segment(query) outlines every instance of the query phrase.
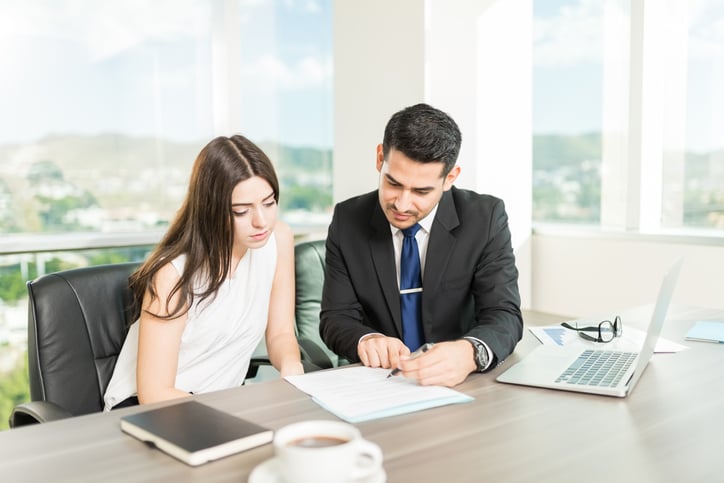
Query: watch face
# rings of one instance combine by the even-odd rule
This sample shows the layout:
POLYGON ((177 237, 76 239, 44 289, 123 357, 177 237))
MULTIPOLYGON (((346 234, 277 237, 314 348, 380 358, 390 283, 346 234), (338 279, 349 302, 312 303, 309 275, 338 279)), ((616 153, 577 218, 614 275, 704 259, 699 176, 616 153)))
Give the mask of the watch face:
POLYGON ((475 351, 476 360, 477 368, 480 371, 486 367, 487 363, 487 353, 484 346, 479 342, 475 341, 471 341, 473 344, 475 351))
POLYGON ((487 354, 484 347, 482 345, 478 345, 477 348, 477 352, 478 370, 483 370, 487 364, 487 354))
POLYGON ((467 337, 464 339, 471 343, 474 349, 474 353, 477 370, 480 371, 484 370, 488 363, 488 355, 484 345, 480 342, 472 338, 467 337))

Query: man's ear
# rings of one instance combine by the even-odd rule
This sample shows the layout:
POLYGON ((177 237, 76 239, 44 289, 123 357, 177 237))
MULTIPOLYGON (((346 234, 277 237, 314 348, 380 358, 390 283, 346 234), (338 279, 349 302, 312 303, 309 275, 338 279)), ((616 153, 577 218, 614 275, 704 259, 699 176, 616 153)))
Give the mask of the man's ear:
POLYGON ((460 173, 461 169, 459 165, 455 165, 451 170, 446 176, 444 181, 443 190, 446 191, 450 190, 455 181, 460 173))
POLYGON ((376 151, 376 168, 379 173, 385 160, 384 157, 383 146, 382 144, 378 144, 376 151))

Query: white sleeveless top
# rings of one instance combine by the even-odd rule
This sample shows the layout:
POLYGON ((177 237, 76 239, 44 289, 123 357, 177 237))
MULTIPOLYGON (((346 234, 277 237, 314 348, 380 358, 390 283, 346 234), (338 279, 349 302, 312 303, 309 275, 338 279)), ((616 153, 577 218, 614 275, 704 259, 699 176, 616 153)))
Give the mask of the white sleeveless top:
MULTIPOLYGON (((187 315, 186 325, 181 338, 175 387, 186 392, 201 393, 241 386, 245 378, 252 354, 263 337, 267 323, 271 290, 277 262, 277 247, 273 232, 268 242, 261 248, 249 249, 240 261, 234 274, 222 284, 213 300, 208 299, 201 303, 195 300, 187 315)), ((137 394, 136 377, 139 323, 131 325, 104 397, 105 410, 109 411, 113 406, 137 394)), ((186 255, 182 255, 171 262, 178 272, 182 273, 186 255)))

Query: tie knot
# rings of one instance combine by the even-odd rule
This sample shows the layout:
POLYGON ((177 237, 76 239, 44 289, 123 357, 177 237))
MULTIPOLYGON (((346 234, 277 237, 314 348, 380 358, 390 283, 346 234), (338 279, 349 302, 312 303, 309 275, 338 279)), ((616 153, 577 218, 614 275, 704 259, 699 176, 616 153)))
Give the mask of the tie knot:
POLYGON ((414 237, 421 227, 420 225, 416 223, 416 224, 412 226, 402 230, 403 233, 405 238, 412 237, 414 237))

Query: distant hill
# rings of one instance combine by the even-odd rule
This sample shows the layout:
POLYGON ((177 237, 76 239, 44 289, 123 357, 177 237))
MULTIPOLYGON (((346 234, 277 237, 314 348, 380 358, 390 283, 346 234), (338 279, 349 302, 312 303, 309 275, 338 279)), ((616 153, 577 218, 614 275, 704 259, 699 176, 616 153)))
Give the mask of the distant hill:
MULTIPOLYGON (((115 134, 101 134, 92 136, 72 135, 48 136, 32 144, 1 145, 0 153, 0 231, 40 231, 50 215, 57 228, 66 210, 85 207, 100 210, 97 214, 89 212, 83 216, 111 220, 116 223, 144 219, 146 223, 173 218, 186 192, 191 168, 199 152, 208 141, 182 143, 146 137, 133 137, 115 134)), ((295 206, 302 206, 331 204, 331 150, 299 147, 288 147, 271 143, 260 144, 275 165, 283 187, 289 194, 282 201, 295 200, 295 206), (318 195, 314 189, 325 192, 318 195)))
MULTIPOLYGON (((167 170, 184 172, 187 183, 191 167, 198 153, 208 141, 182 143, 147 137, 133 137, 115 134, 102 134, 94 136, 64 135, 48 136, 31 145, 0 145, 0 174, 11 174, 24 177, 33 162, 49 160, 58 166, 68 179, 99 179, 105 175, 112 177, 120 176, 139 177, 148 171, 167 170)), ((331 171, 331 150, 302 147, 291 147, 267 142, 258 144, 268 155, 279 171, 331 171)))
POLYGON ((578 164, 583 160, 601 160, 601 137, 600 133, 589 133, 585 134, 565 136, 561 135, 533 135, 533 167, 537 170, 549 170, 578 164))
MULTIPOLYGON (((65 135, 48 136, 32 144, 0 145, 0 231, 43 231, 51 219, 58 230, 78 229, 110 220, 115 228, 126 222, 132 227, 140 223, 148 227, 172 218, 186 192, 191 167, 198 153, 208 141, 176 142, 146 137, 133 137, 115 134, 100 134, 95 136, 65 135), (82 208, 87 212, 75 216, 74 226, 63 225, 67 213, 82 208)), ((533 135, 533 168, 539 175, 534 198, 538 209, 545 208, 552 212, 574 212, 582 206, 596 206, 601 192, 596 166, 601 162, 602 142, 600 132, 576 135, 533 135), (563 201, 562 192, 574 185, 580 187, 576 196, 587 199, 585 203, 576 198, 563 201), (582 161, 589 161, 585 173, 582 161)), ((260 142, 260 146, 276 166, 283 192, 282 207, 286 210, 327 212, 332 206, 332 150, 260 142)), ((724 149, 709 153, 686 153, 685 178, 688 212, 706 214, 712 205, 724 204, 724 149)))
MULTIPOLYGON (((537 170, 549 171, 561 168, 574 166, 585 160, 601 162, 602 142, 600 133, 586 133, 578 135, 534 135, 533 140, 533 167, 537 170)), ((685 175, 687 186, 692 183, 698 187, 717 188, 724 191, 724 148, 710 152, 704 153, 686 152, 685 175)))

